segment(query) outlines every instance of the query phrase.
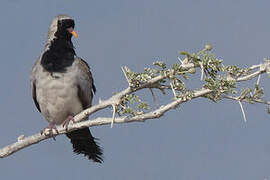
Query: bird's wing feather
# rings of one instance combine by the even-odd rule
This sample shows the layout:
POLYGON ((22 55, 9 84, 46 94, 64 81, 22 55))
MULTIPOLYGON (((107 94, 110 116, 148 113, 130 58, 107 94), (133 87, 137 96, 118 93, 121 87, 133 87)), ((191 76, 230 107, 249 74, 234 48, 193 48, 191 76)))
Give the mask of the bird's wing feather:
POLYGON ((77 56, 76 61, 78 61, 77 65, 79 70, 79 72, 77 76, 77 80, 78 96, 81 102, 84 109, 85 109, 91 106, 93 95, 94 92, 95 94, 96 89, 94 85, 94 81, 90 69, 89 65, 82 59, 78 57, 77 56))
POLYGON ((41 112, 39 104, 37 100, 36 93, 36 77, 35 77, 36 75, 37 67, 39 59, 38 59, 33 66, 31 74, 31 87, 32 97, 36 106, 36 108, 37 108, 39 112, 41 112))

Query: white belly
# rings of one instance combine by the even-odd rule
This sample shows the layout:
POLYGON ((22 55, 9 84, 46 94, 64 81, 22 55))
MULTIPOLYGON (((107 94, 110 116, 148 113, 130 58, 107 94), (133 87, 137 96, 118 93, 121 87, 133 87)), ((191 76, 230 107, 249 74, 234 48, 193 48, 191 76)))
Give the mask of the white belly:
POLYGON ((71 73, 64 73, 66 74, 56 73, 51 75, 47 72, 42 72, 36 85, 36 90, 37 100, 39 103, 42 114, 43 114, 48 122, 53 122, 56 124, 61 124, 69 115, 73 116, 82 111, 83 110, 82 105, 78 97, 78 89, 76 83, 75 76, 71 73))

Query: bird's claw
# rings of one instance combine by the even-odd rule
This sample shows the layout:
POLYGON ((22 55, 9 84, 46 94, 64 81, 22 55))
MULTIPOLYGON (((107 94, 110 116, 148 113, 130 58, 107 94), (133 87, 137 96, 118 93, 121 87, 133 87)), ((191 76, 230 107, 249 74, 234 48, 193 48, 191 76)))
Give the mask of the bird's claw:
POLYGON ((53 130, 54 131, 56 132, 56 134, 60 134, 59 133, 54 123, 51 122, 48 127, 47 127, 42 130, 41 129, 41 133, 40 131, 41 135, 45 134, 43 135, 51 137, 55 140, 56 140, 53 130))
POLYGON ((73 124, 74 122, 75 124, 75 121, 73 117, 74 116, 69 115, 71 116, 68 116, 66 120, 64 121, 62 125, 66 130, 67 132, 68 130, 68 126, 70 123, 71 120, 73 124))

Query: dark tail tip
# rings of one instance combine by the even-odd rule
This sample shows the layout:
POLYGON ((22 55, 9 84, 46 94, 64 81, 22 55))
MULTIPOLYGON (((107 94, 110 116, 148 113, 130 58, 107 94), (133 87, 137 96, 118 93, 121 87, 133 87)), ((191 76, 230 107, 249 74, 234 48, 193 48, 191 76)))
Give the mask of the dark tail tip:
POLYGON ((101 148, 95 140, 96 138, 93 137, 88 127, 81 129, 70 132, 66 134, 69 139, 70 137, 70 140, 73 146, 73 149, 74 153, 79 154, 83 154, 83 155, 88 157, 89 160, 93 160, 94 162, 101 163, 103 162, 102 156, 103 152, 101 148))

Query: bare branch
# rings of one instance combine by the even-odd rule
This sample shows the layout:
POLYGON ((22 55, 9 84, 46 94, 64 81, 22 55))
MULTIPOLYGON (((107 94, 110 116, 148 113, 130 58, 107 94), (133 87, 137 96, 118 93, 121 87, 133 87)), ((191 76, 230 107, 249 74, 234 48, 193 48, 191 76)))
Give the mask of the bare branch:
MULTIPOLYGON (((188 100, 177 99, 168 104, 157 109, 151 112, 136 116, 132 117, 127 117, 127 116, 115 118, 113 123, 123 123, 140 122, 144 122, 145 120, 158 118, 160 117, 169 110, 174 108, 178 105, 188 100)), ((37 133, 37 134, 21 139, 18 141, 1 149, 0 150, 0 157, 2 158, 10 155, 20 150, 33 144, 39 143, 41 141, 49 138, 50 137, 44 135, 43 133, 41 136, 41 133, 37 133)), ((89 120, 72 124, 70 124, 68 131, 64 127, 60 126, 57 126, 57 127, 59 134, 52 132, 55 136, 76 130, 84 127, 88 127, 106 125, 111 124, 112 120, 111 118, 101 117, 100 117, 93 120, 89 120)), ((207 89, 202 89, 202 90, 195 92, 193 98, 196 98, 204 95, 212 91, 207 89)), ((74 117, 79 120, 79 116, 80 118, 83 113, 81 113, 74 117)))

